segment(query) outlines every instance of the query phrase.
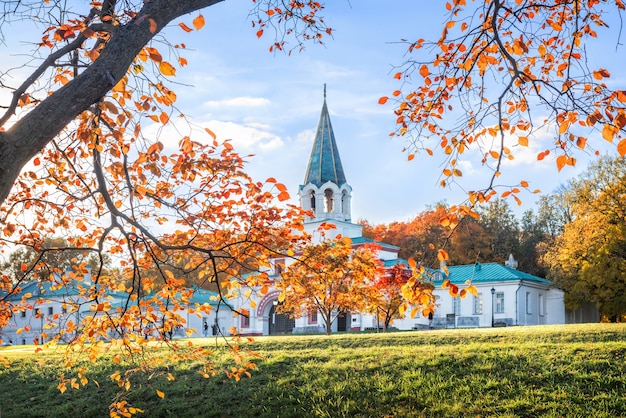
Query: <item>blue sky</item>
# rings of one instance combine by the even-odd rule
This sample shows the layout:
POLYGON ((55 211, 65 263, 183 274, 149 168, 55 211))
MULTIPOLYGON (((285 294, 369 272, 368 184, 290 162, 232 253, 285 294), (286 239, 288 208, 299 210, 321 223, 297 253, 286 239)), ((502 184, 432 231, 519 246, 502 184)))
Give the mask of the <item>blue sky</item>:
MULTIPOLYGON (((228 1, 203 11, 207 24, 200 32, 180 37, 190 50, 185 54, 191 65, 179 71, 178 78, 194 86, 178 90, 181 109, 204 126, 211 128, 222 138, 230 137, 241 154, 255 153, 249 160, 248 171, 259 180, 271 176, 286 184, 294 200, 304 176, 323 99, 323 84, 327 83, 327 101, 347 180, 353 189, 353 220, 364 219, 376 223, 407 220, 439 201, 445 200, 450 204, 460 203, 466 195, 458 188, 441 189, 438 185, 441 161, 422 154, 408 163, 402 139, 389 138, 395 119, 390 107, 377 105, 378 98, 391 92, 399 86, 392 76, 394 68, 405 60, 406 46, 398 42, 401 38, 438 37, 444 20, 444 2, 397 0, 392 2, 336 0, 328 3, 325 22, 335 30, 324 46, 309 44, 305 51, 289 56, 267 52, 272 37, 268 31, 258 40, 245 12, 246 3, 228 1)), ((529 181, 532 189, 538 188, 547 194, 586 167, 585 154, 579 155, 578 167, 558 173, 552 157, 536 162, 536 153, 547 147, 537 145, 504 166, 501 184, 513 184, 522 179, 529 181)), ((465 186, 471 189, 486 185, 485 172, 475 160, 462 166, 465 186)), ((511 202, 517 213, 533 208, 537 195, 526 194, 520 196, 525 204, 519 209, 511 202)))
MULTIPOLYGON (((178 70, 173 87, 178 96, 177 108, 195 122, 216 132, 220 139, 230 138, 241 155, 251 154, 247 171, 257 180, 274 177, 287 186, 295 203, 299 186, 303 181, 323 100, 323 84, 327 84, 327 101, 347 180, 353 189, 352 208, 353 220, 364 219, 374 223, 408 220, 435 203, 444 200, 451 204, 461 203, 465 195, 459 188, 442 189, 438 185, 441 161, 422 154, 408 163, 403 140, 390 138, 395 119, 391 107, 377 105, 378 98, 398 88, 398 81, 393 79, 394 67, 404 62, 406 48, 399 39, 438 38, 444 21, 445 2, 418 0, 395 0, 391 2, 368 0, 334 0, 327 2, 326 23, 333 28, 333 38, 327 38, 324 46, 309 44, 303 52, 287 55, 269 53, 268 48, 272 40, 270 30, 258 40, 248 18, 249 0, 228 0, 202 11, 207 25, 198 32, 186 34, 176 26, 166 29, 165 34, 172 43, 185 43, 188 49, 183 54, 190 64, 178 70)), ((542 148, 538 145, 505 166, 501 183, 514 184, 523 178, 547 194, 587 167, 582 154, 577 167, 558 174, 552 157, 537 163, 535 154, 545 148, 545 143, 542 148)), ((462 164, 465 185, 469 190, 485 186, 485 171, 474 161, 462 164)), ((614 44, 609 40, 600 58, 615 61, 614 44)), ((533 208, 536 195, 521 195, 524 205, 517 212, 533 208)), ((190 27, 193 15, 183 19, 190 27)), ((619 69, 608 67, 614 74, 619 69)), ((172 145, 179 139, 172 137, 172 145)))

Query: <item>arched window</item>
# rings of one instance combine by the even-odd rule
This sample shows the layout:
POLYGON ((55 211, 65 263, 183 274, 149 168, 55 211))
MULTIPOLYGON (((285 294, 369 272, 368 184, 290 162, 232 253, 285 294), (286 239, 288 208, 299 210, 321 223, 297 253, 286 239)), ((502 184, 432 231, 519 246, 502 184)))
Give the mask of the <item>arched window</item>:
POLYGON ((343 191, 342 196, 342 211, 343 213, 347 213, 349 212, 348 203, 348 193, 347 191, 343 191))
POLYGON ((326 189, 324 193, 325 212, 333 212, 334 205, 333 204, 334 195, 332 190, 330 189, 326 189))
POLYGON ((317 210, 316 209, 316 203, 315 192, 316 191, 312 190, 309 192, 310 200, 310 209, 313 211, 317 210))

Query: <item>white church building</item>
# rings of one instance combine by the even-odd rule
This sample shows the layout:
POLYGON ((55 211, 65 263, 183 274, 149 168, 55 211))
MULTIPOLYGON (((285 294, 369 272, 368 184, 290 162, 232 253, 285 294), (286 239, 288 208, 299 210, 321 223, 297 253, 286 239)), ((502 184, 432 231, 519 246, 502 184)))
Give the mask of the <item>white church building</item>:
MULTIPOLYGON (((433 318, 416 317, 394 320, 392 327, 403 330, 439 328, 509 326, 518 325, 562 324, 567 322, 562 290, 555 288, 548 280, 518 271, 516 261, 511 257, 505 266, 493 263, 448 267, 448 280, 462 288, 469 279, 478 290, 478 296, 469 296, 463 299, 450 297, 447 289, 440 289, 444 278, 441 272, 434 272, 436 306, 433 318)), ((319 242, 318 228, 322 223, 333 224, 336 228, 327 232, 327 239, 339 235, 351 238, 355 247, 372 241, 362 236, 362 226, 351 221, 351 201, 352 189, 346 179, 331 122, 324 90, 324 100, 314 141, 303 184, 299 190, 299 202, 302 208, 310 211, 311 216, 305 219, 305 230, 313 236, 313 240, 319 242)), ((267 294, 254 296, 249 299, 241 297, 232 301, 233 307, 247 309, 249 317, 236 316, 234 325, 242 335, 262 335, 324 332, 321 316, 314 313, 302 318, 291 318, 287 315, 275 313, 280 291, 271 289, 267 294)), ((352 312, 340 315, 331 327, 333 332, 370 330, 378 328, 377 318, 371 315, 352 312)), ((388 268, 398 264, 407 264, 407 260, 398 259, 399 247, 379 242, 379 257, 388 268)), ((280 272, 293 261, 285 259, 274 259, 274 266, 268 272, 273 280, 280 280, 280 272)))

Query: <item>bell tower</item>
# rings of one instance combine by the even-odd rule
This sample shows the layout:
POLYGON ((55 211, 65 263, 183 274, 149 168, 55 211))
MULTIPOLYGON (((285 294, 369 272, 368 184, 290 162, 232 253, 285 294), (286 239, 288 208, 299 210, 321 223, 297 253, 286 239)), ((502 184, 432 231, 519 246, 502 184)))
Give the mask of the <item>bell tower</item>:
POLYGON ((318 225, 323 222, 332 223, 342 230, 336 231, 346 236, 360 236, 362 227, 351 223, 351 197, 352 189, 346 180, 328 111, 326 99, 326 85, 324 85, 324 99, 320 117, 303 185, 300 186, 299 195, 301 208, 311 212, 304 222, 310 226, 318 225), (344 224, 343 228, 338 224, 344 224))

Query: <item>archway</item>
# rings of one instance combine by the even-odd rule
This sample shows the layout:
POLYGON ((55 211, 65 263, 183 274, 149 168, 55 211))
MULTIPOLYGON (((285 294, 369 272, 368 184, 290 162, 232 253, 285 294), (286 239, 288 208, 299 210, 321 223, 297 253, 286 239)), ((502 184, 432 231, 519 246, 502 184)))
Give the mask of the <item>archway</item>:
POLYGON ((337 316, 336 322, 337 320, 337 330, 338 332, 342 332, 349 331, 350 330, 349 325, 350 327, 350 313, 342 312, 337 316))
POLYGON ((291 318, 288 314, 282 313, 276 313, 276 305, 273 304, 270 309, 269 314, 269 335, 292 334, 292 331, 295 326, 295 319, 291 318))

